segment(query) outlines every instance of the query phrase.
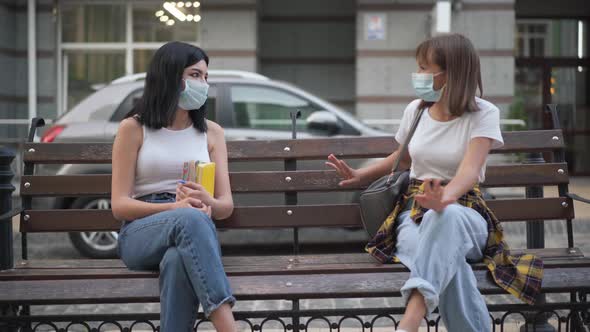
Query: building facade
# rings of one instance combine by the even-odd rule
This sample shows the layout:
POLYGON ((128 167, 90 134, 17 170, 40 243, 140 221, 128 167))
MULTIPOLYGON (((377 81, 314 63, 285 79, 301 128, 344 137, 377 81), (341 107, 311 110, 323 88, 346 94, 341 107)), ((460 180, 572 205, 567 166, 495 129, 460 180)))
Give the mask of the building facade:
MULTIPOLYGON (((122 76, 145 71, 152 55, 165 41, 178 40, 194 43, 204 48, 211 57, 210 68, 255 71, 276 79, 291 82, 344 108, 371 124, 390 124, 392 132, 407 103, 414 98, 410 83, 410 73, 417 69, 414 56, 416 45, 433 34, 437 23, 436 0, 212 0, 172 2, 186 17, 182 22, 165 8, 167 2, 150 0, 0 0, 0 69, 5 79, 0 81, 0 137, 18 139, 25 136, 27 119, 33 114, 53 120, 101 85, 122 76), (36 109, 32 113, 29 101, 29 58, 36 59, 36 109), (28 55, 30 18, 34 17, 36 53, 28 55)), ((590 138, 588 58, 588 19, 590 15, 590 2, 582 0, 549 1, 523 0, 450 0, 450 30, 464 34, 472 40, 481 57, 484 97, 499 106, 506 123, 523 123, 530 129, 550 126, 542 112, 542 105, 551 102, 558 103, 571 147, 569 158, 577 174, 590 174, 589 142, 590 138)))

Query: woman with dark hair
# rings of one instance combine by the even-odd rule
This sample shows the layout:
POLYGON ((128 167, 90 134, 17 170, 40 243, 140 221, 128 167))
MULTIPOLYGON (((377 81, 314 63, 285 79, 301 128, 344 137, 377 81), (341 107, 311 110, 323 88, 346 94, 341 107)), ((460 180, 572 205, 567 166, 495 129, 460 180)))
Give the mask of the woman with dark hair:
POLYGON ((235 332, 236 328, 231 308, 235 302, 221 260, 221 254, 213 218, 219 220, 229 217, 233 210, 227 162, 227 151, 223 129, 217 124, 206 119, 207 82, 209 58, 200 48, 182 42, 170 42, 158 49, 152 60, 146 77, 144 93, 133 111, 121 123, 113 146, 112 163, 112 210, 115 217, 123 222, 119 236, 119 255, 130 269, 160 271, 161 332, 193 331, 199 304, 203 307, 204 314, 211 320, 217 331, 235 332), (193 182, 179 184, 184 162, 191 160, 216 162, 214 197, 201 186, 193 182))
POLYGON ((395 139, 401 146, 407 138, 414 119, 421 117, 414 135, 410 141, 408 150, 402 157, 400 148, 384 159, 362 169, 353 169, 333 155, 329 155, 327 165, 335 169, 344 179, 339 185, 365 184, 389 173, 395 160, 401 157, 401 169, 410 169, 410 186, 399 202, 393 202, 394 208, 366 249, 373 257, 384 263, 403 263, 412 273, 400 291, 407 305, 397 331, 416 332, 424 316, 432 313, 437 308, 448 331, 475 332, 491 331, 491 322, 484 299, 478 291, 476 279, 468 262, 484 261, 496 283, 508 292, 528 303, 534 302, 542 281, 542 262, 533 255, 512 256, 503 238, 502 227, 483 199, 478 184, 485 180, 486 159, 491 149, 501 147, 503 143, 499 122, 500 112, 496 106, 480 97, 483 93, 479 58, 471 42, 460 34, 445 34, 428 39, 419 45, 416 52, 418 70, 410 78, 418 98, 406 107, 395 139))

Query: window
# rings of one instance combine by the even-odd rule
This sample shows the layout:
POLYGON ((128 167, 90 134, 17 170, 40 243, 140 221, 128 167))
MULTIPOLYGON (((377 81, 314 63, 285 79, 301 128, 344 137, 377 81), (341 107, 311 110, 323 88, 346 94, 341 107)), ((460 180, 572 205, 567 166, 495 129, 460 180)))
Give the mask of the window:
POLYGON ((61 10, 62 20, 62 41, 67 42, 79 43, 88 42, 96 43, 111 42, 124 42, 125 40, 125 23, 125 5, 118 5, 112 4, 108 5, 100 4, 64 4, 61 10))
POLYGON ((193 42, 198 41, 199 31, 199 23, 194 21, 192 18, 200 13, 198 9, 191 8, 177 8, 183 13, 187 13, 191 20, 180 21, 163 9, 161 4, 135 4, 133 8, 133 42, 166 42, 174 40, 193 42), (168 25, 159 19, 168 17, 177 19, 173 25, 168 25))
POLYGON ((72 51, 67 54, 65 65, 67 65, 67 80, 68 94, 67 105, 74 106, 91 94, 95 92, 97 85, 105 84, 116 78, 125 75, 125 56, 123 52, 110 51, 110 52, 91 53, 78 51, 72 51))
POLYGON ((582 57, 586 55, 588 47, 584 42, 584 39, 587 34, 587 23, 571 19, 554 19, 550 20, 542 19, 521 19, 517 21, 516 40, 515 44, 517 48, 516 53, 518 57, 582 57))
POLYGON ((194 44, 198 43, 201 19, 200 2, 170 2, 103 0, 99 1, 61 0, 56 2, 59 9, 58 30, 62 41, 57 61, 59 71, 56 84, 58 92, 57 105, 57 115, 63 114, 75 104, 93 92, 92 85, 104 84, 122 76, 146 71, 153 54, 165 43, 172 40, 178 40, 194 44))
POLYGON ((236 128, 244 128, 291 131, 291 123, 290 112, 300 110, 301 116, 297 122, 297 131, 307 131, 305 120, 310 114, 320 109, 307 101, 291 94, 272 88, 260 86, 237 85, 231 88, 231 95, 234 113, 234 123, 236 128))
POLYGON ((135 50, 133 53, 134 73, 138 73, 147 72, 149 67, 150 62, 152 58, 156 51, 157 50, 145 49, 135 50))

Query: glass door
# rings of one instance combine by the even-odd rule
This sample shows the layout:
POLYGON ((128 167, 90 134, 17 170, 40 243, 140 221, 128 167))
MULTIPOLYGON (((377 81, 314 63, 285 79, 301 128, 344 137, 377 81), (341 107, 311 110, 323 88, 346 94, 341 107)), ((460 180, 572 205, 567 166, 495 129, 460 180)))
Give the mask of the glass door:
POLYGON ((558 105, 558 111, 561 125, 564 130, 565 138, 568 145, 566 157, 570 165, 570 169, 574 174, 585 175, 590 175, 590 120, 589 87, 590 75, 588 75, 588 67, 561 67, 551 69, 551 102, 558 105))
POLYGON ((551 103, 557 104, 560 125, 564 132, 566 143, 566 160, 573 175, 590 175, 590 105, 588 99, 590 95, 590 84, 588 46, 590 39, 588 32, 588 21, 573 19, 545 19, 518 19, 516 33, 516 52, 515 101, 512 107, 510 117, 524 119, 529 129, 553 128, 550 116, 544 112, 544 105, 551 103))

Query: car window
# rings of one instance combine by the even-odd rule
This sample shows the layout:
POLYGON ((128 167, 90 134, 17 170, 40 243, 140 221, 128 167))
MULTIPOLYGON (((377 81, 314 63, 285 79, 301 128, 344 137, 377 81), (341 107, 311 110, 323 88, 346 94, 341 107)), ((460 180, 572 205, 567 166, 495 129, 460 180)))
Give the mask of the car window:
MULTIPOLYGON (((131 111, 135 104, 141 97, 143 93, 143 88, 134 91, 129 94, 119 106, 109 121, 115 122, 119 122, 131 111)), ((215 117, 216 113, 215 111, 217 91, 214 85, 210 85, 208 92, 207 106, 207 119, 215 121, 215 117)))
POLYGON ((231 99, 233 104, 234 118, 234 126, 238 128, 267 129, 272 130, 291 131, 291 125, 290 112, 300 110, 301 112, 301 117, 297 122, 297 130, 300 132, 308 131, 306 125, 305 121, 310 114, 321 109, 308 101, 289 93, 273 88, 251 85, 236 85, 231 87, 231 99))

